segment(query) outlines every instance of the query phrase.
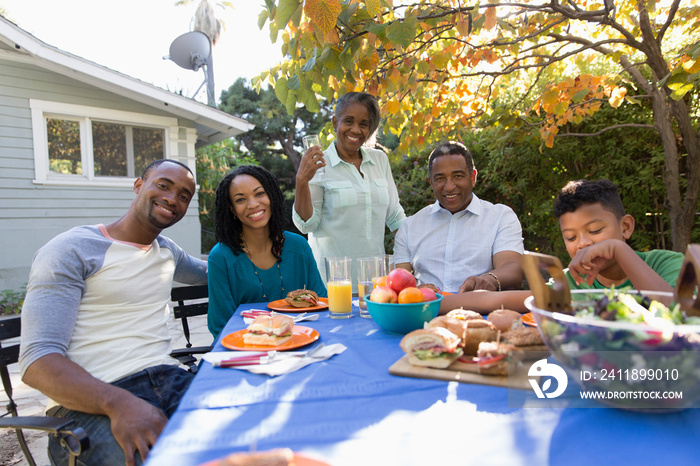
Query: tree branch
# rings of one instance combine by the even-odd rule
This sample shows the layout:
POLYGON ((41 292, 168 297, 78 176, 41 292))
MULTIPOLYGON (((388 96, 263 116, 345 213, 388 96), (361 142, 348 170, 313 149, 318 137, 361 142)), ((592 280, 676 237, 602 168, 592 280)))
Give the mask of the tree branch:
POLYGON ((659 31, 657 35, 657 39, 659 43, 661 43, 666 32, 672 23, 675 16, 678 10, 680 0, 674 0, 670 7, 668 16, 666 22, 662 26, 659 31))
POLYGON ((574 136, 578 137, 593 136, 597 136, 602 134, 608 131, 621 128, 625 128, 634 127, 639 128, 652 129, 657 130, 656 126, 648 124, 641 124, 630 123, 624 124, 614 125, 603 129, 594 133, 559 133, 554 137, 563 137, 574 136))

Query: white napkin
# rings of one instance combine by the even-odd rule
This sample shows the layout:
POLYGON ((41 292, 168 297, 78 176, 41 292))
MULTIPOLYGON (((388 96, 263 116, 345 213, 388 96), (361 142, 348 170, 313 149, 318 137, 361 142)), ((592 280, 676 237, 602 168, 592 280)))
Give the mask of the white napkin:
MULTIPOLYGON (((246 370, 253 373, 276 376, 296 371, 310 364, 328 359, 337 354, 340 354, 347 349, 342 343, 325 346, 317 352, 311 357, 303 356, 305 357, 294 356, 295 352, 278 352, 272 361, 265 364, 261 364, 237 366, 231 368, 246 370)), ((211 363, 222 361, 227 359, 250 354, 250 352, 236 351, 225 351, 221 352, 210 352, 203 355, 203 359, 211 363)))

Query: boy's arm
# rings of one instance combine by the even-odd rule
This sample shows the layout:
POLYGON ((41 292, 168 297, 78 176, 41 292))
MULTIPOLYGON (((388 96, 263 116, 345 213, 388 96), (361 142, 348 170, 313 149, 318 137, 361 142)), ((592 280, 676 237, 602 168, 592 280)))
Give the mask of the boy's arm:
POLYGON ((444 296, 441 303, 439 314, 445 314, 454 309, 461 308, 478 312, 483 314, 487 314, 496 309, 505 308, 524 313, 529 312, 524 304, 525 299, 532 295, 529 290, 516 290, 497 292, 479 290, 444 296))
POLYGON ((636 289, 641 290, 650 290, 668 292, 673 292, 673 288, 635 253, 633 249, 623 241, 614 239, 607 239, 580 249, 574 257, 568 267, 570 273, 577 285, 585 282, 590 286, 599 273, 610 260, 614 259, 636 289))

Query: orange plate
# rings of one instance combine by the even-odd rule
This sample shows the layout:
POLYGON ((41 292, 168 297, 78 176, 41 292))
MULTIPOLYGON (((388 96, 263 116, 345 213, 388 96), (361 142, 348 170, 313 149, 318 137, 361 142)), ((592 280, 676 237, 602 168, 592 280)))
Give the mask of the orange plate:
MULTIPOLYGON (((297 466, 330 466, 329 464, 323 461, 308 457, 302 454, 298 453, 294 453, 294 464, 297 466)), ((221 458, 221 459, 210 461, 200 465, 201 466, 217 466, 225 458, 221 458)))
POLYGON ((309 327, 294 325, 291 339, 281 345, 276 346, 260 345, 246 345, 243 340, 243 335, 247 332, 246 328, 227 335, 221 340, 221 344, 226 348, 233 350, 252 351, 278 351, 298 348, 309 344, 317 340, 320 336, 318 331, 309 327))
POLYGON ((285 299, 281 299, 274 301, 270 302, 267 307, 272 310, 280 312, 291 312, 289 313, 297 312, 318 311, 328 309, 328 298, 319 298, 319 302, 316 306, 308 307, 295 307, 287 303, 286 303, 285 299))
POLYGON ((444 295, 442 296, 454 295, 454 293, 445 291, 441 291, 440 294, 444 295))
POLYGON ((523 324, 534 327, 538 327, 531 312, 529 313, 523 314, 521 317, 523 324))

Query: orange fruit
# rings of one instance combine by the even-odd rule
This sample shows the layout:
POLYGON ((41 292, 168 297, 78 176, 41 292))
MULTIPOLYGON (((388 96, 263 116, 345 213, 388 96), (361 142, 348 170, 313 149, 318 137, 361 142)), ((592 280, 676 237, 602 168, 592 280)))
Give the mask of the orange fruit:
POLYGON ((380 286, 387 286, 387 276, 383 276, 378 278, 377 278, 375 282, 374 283, 374 288, 376 288, 380 286))
POLYGON ((423 293, 418 288, 414 287, 407 287, 400 291, 398 298, 398 303, 418 303, 423 302, 423 293))

